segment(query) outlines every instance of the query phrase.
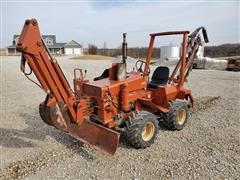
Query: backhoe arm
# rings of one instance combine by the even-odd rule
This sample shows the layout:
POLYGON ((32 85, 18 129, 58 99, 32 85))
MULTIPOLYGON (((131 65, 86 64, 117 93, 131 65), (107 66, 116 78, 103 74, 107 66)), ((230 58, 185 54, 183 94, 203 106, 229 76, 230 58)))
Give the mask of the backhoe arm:
POLYGON ((21 34, 19 40, 17 44, 17 49, 22 52, 22 60, 21 69, 26 76, 24 65, 25 67, 24 63, 26 60, 30 68, 34 73, 39 81, 42 88, 45 92, 55 98, 56 102, 61 102, 65 105, 69 106, 69 114, 72 119, 76 119, 76 113, 73 107, 73 103, 75 102, 75 98, 71 89, 63 73, 56 60, 51 57, 50 53, 48 53, 47 49, 41 37, 37 21, 34 19, 30 20, 26 20, 21 34))
MULTIPOLYGON (((200 32, 202 29, 202 33, 204 40, 204 42, 207 43, 209 42, 206 29, 203 27, 199 27, 189 35, 188 34, 187 49, 187 54, 185 66, 183 74, 183 79, 185 80, 189 74, 189 73, 192 68, 193 63, 194 59, 195 58, 199 48, 202 44, 201 35, 200 37, 200 32)), ((182 61, 183 56, 181 58, 178 62, 178 63, 172 73, 169 79, 169 83, 173 82, 176 74, 177 73, 182 61)))
POLYGON ((209 42, 206 29, 204 27, 200 27, 198 28, 188 36, 188 56, 186 60, 186 65, 185 80, 189 74, 189 73, 192 68, 193 62, 195 58, 199 48, 199 46, 201 46, 203 42, 200 35, 200 31, 202 30, 202 35, 205 43, 207 43, 209 42))
POLYGON ((35 18, 30 20, 26 20, 24 26, 17 44, 18 51, 22 52, 22 56, 21 69, 27 78, 33 72, 37 78, 40 84, 38 84, 47 94, 45 101, 40 104, 39 109, 41 118, 48 124, 67 133, 76 138, 82 141, 95 146, 97 148, 111 154, 114 154, 117 148, 119 139, 119 133, 103 126, 95 123, 90 120, 90 116, 92 112, 92 108, 88 97, 79 97, 72 91, 61 69, 56 60, 52 58, 41 37, 37 20, 35 18), (29 64, 30 73, 25 73, 25 63, 29 64))

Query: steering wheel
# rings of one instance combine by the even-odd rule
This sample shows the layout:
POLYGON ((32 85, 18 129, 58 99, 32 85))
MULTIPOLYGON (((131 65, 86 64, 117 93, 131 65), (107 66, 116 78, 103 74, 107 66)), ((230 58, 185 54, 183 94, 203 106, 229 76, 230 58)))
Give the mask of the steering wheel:
POLYGON ((143 75, 147 75, 146 76, 150 74, 150 69, 149 65, 147 65, 145 61, 141 60, 139 60, 135 63, 135 67, 137 71, 143 73, 143 75), (147 72, 145 74, 144 70, 143 65, 144 63, 146 68, 147 68, 147 72))

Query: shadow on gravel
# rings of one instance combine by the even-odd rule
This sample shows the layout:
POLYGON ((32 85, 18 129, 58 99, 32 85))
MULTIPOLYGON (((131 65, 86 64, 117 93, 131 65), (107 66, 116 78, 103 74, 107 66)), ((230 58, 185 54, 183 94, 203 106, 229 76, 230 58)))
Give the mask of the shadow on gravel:
MULTIPOLYGON (((215 96, 213 97, 209 96, 205 96, 197 99, 196 100, 194 108, 190 109, 189 114, 190 116, 195 113, 198 112, 205 110, 205 109, 209 108, 217 103, 221 98, 220 96, 215 96)), ((123 132, 120 137, 120 139, 119 146, 124 148, 131 149, 132 147, 130 143, 128 141, 127 137, 123 132)), ((159 124, 159 130, 160 132, 169 131, 174 131, 172 130, 167 129, 167 127, 162 123, 164 122, 160 121, 159 124)))
POLYGON ((51 148, 47 149, 42 152, 28 156, 24 159, 10 163, 0 169, 0 179, 21 179, 35 173, 41 169, 46 167, 50 168, 49 167, 55 164, 60 163, 68 158, 73 156, 78 155, 88 162, 93 162, 94 158, 83 146, 82 142, 45 124, 41 119, 37 111, 33 114, 23 113, 19 114, 20 117, 24 118, 27 128, 22 130, 14 129, 6 129, 0 128, 1 136, 0 145, 6 147, 16 148, 37 147, 38 145, 31 140, 43 141, 49 136, 51 137, 61 144, 65 145, 66 148, 58 149, 51 148))
MULTIPOLYGON (((1 144, 0 145, 6 147, 17 148, 34 147, 38 146, 30 140, 44 141, 47 135, 53 138, 58 142, 64 145, 71 150, 76 150, 76 146, 80 150, 76 152, 83 157, 88 157, 87 161, 93 159, 83 147, 83 143, 80 141, 56 129, 45 124, 41 119, 37 111, 32 114, 26 113, 22 113, 18 115, 23 118, 24 118, 27 128, 22 130, 14 129, 8 129, 0 128, 1 136, 0 140, 1 144)), ((190 115, 199 111, 204 110, 215 104, 221 97, 213 97, 207 96, 205 97, 197 98, 195 107, 190 111, 190 115)), ((132 148, 127 139, 125 135, 122 132, 120 139, 119 146, 125 148, 132 148)), ((159 127, 162 132, 167 130, 160 121, 159 127)))
POLYGON ((81 141, 77 140, 74 138, 65 133, 61 132, 54 128, 45 124, 41 119, 39 115, 38 111, 37 111, 32 114, 26 113, 20 113, 19 116, 22 117, 25 121, 26 126, 28 127, 22 130, 16 129, 8 129, 0 128, 1 136, 0 141, 0 145, 5 147, 16 148, 36 147, 39 146, 32 141, 30 140, 44 141, 48 135, 51 137, 61 144, 65 145, 65 147, 69 150, 74 152, 78 154, 88 161, 92 161, 93 160, 93 156, 92 156, 83 148, 83 144, 81 141))
MULTIPOLYGON (((35 154, 23 160, 11 163, 0 169, 0 179, 22 179, 30 175, 35 173, 41 169, 62 162, 68 158, 78 154, 84 159, 89 162, 94 161, 94 157, 87 152, 83 147, 83 143, 75 139, 64 133, 54 129, 42 122, 37 111, 33 115, 26 113, 19 114, 21 117, 25 119, 27 127, 23 130, 11 129, 0 129, 1 133, 1 145, 7 147, 20 148, 29 147, 33 147, 38 146, 29 140, 33 140, 44 141, 46 136, 50 136, 60 143, 65 145, 67 149, 50 149, 45 151, 38 154, 35 154)), ((208 97, 210 96, 197 99, 195 108, 190 111, 190 115, 196 112, 202 111, 216 104, 222 97, 208 97)), ((129 144, 125 135, 123 134, 120 138, 119 146, 125 148, 132 148, 129 144)), ((165 131, 165 128, 160 126, 161 130, 165 131)))

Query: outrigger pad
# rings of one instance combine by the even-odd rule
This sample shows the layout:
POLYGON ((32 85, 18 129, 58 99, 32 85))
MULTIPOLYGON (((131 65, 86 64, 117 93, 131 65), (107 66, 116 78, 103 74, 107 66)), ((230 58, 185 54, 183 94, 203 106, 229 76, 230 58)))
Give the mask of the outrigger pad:
POLYGON ((89 121, 84 121, 83 124, 79 125, 76 124, 71 122, 69 117, 65 109, 64 108, 63 103, 56 103, 53 105, 49 106, 44 104, 44 103, 45 102, 41 103, 39 107, 40 115, 43 120, 43 121, 52 126, 67 133, 75 138, 80 140, 85 143, 92 145, 96 148, 100 150, 108 153, 112 155, 115 153, 118 146, 119 141, 120 133, 88 120, 89 121), (57 110, 60 109, 63 118, 59 118, 57 110))

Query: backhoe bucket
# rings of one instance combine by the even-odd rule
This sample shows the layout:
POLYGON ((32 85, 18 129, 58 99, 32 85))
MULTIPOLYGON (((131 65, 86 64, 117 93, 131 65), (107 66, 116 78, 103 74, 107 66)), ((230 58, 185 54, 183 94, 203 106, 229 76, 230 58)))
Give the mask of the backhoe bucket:
POLYGON ((117 132, 100 125, 97 124, 91 121, 85 121, 80 125, 71 122, 69 117, 68 114, 64 108, 62 103, 56 103, 50 106, 46 105, 42 102, 39 107, 40 115, 43 120, 44 121, 48 124, 69 134, 77 139, 81 140, 85 143, 92 145, 98 149, 108 153, 112 155, 115 153, 118 146, 120 133, 117 132))

